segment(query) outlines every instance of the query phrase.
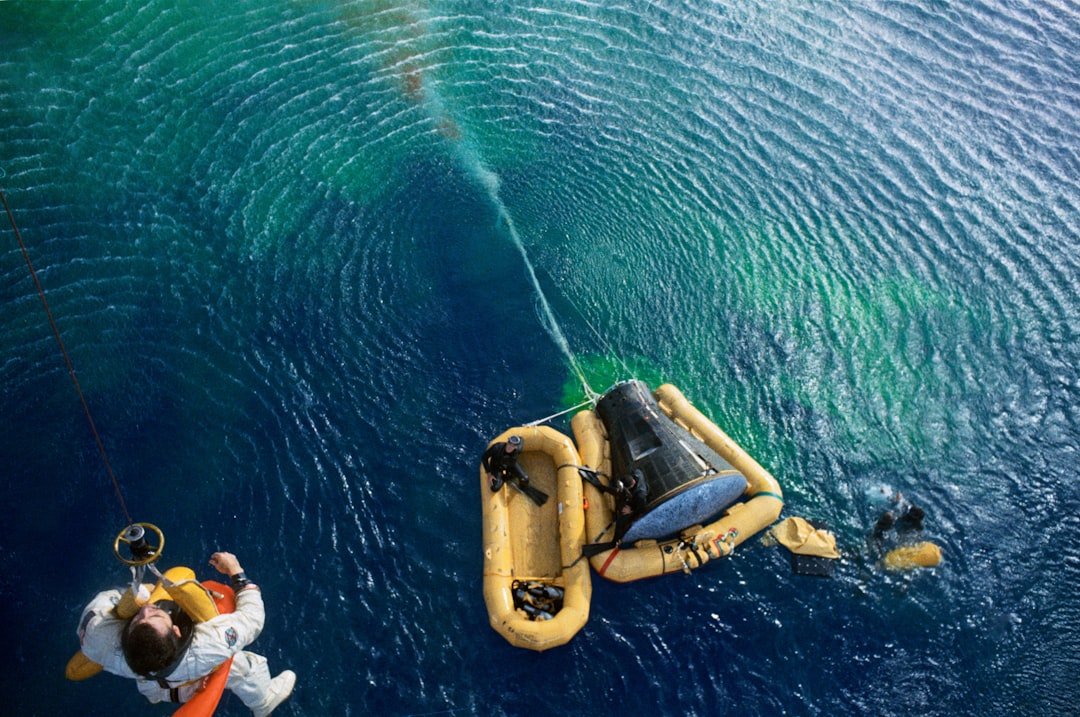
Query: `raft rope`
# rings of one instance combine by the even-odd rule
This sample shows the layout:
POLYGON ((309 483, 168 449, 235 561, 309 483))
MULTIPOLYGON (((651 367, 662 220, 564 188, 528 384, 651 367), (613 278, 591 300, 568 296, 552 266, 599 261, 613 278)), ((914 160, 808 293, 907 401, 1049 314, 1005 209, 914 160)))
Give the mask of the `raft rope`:
MULTIPOLYGON (((461 134, 458 123, 454 121, 450 109, 436 88, 427 86, 420 88, 419 94, 432 119, 441 130, 453 130, 449 132, 439 132, 450 140, 449 147, 460 166, 483 188, 496 212, 496 227, 502 222, 511 241, 520 254, 527 274, 536 294, 536 313, 541 324, 567 359, 571 368, 580 381, 586 397, 595 405, 602 396, 589 385, 582 368, 558 322, 539 280, 522 238, 517 229, 512 216, 501 195, 501 180, 498 174, 489 168, 478 148, 471 140, 461 134)), ((425 78, 420 76, 421 83, 427 85, 425 78)))
POLYGON ((542 324, 567 358, 571 367, 581 382, 585 394, 593 401, 598 400, 599 396, 591 387, 558 322, 540 283, 523 241, 515 226, 510 213, 498 194, 497 186, 488 185, 490 198, 498 211, 498 218, 504 222, 510 237, 521 256, 531 282, 536 292, 537 302, 537 314, 542 324))
POLYGON ((546 423, 553 419, 584 407, 594 405, 594 400, 590 398, 590 399, 569 408, 546 417, 524 424, 527 426, 534 426, 546 423))
POLYGON ((73 365, 63 342, 56 322, 46 299, 45 293, 31 261, 29 254, 3 190, 0 187, 0 198, 23 255, 48 318, 54 335, 67 366, 68 371, 81 403, 106 469, 111 481, 122 510, 129 525, 133 523, 106 451, 97 429, 87 402, 79 384, 73 365))

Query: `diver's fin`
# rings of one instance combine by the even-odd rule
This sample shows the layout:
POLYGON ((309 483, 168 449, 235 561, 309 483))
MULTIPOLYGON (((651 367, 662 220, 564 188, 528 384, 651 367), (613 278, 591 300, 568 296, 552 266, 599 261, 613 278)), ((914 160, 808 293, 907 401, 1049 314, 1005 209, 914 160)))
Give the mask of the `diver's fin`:
POLYGON ((546 493, 534 487, 515 478, 508 481, 508 482, 532 500, 536 505, 541 506, 545 504, 549 497, 546 493))
POLYGON ((599 476, 602 475, 599 471, 583 466, 578 466, 578 471, 581 477, 602 492, 606 493, 615 494, 618 492, 610 486, 605 484, 600 480, 599 476))

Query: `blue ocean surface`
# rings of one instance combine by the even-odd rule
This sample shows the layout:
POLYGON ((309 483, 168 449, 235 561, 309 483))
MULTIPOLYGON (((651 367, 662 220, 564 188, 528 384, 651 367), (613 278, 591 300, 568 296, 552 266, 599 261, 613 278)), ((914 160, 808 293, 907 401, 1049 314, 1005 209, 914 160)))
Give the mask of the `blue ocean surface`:
MULTIPOLYGON (((211 579, 210 552, 233 550, 266 598, 267 628, 251 648, 300 676, 294 696, 274 714, 293 715, 1050 716, 1080 714, 1080 296, 1080 6, 1070 1, 685 0, 504 3, 411 0, 0 2, 0 180, 116 477, 112 484, 8 217, 0 231, 0 582, 3 632, 0 713, 14 715, 163 715, 125 680, 106 674, 78 684, 63 679, 81 610, 95 593, 130 579, 111 547, 128 518, 160 525, 167 539, 162 566, 185 564, 211 579), (843 555, 832 579, 794 575, 786 554, 755 539, 699 570, 626 585, 595 578, 590 622, 567 646, 539 654, 511 647, 489 625, 481 591, 480 452, 503 429, 566 411, 618 379, 671 382, 780 480, 785 513, 827 522, 843 555), (943 548, 938 569, 884 574, 866 547, 870 528, 896 491, 926 509, 925 536, 943 548)), ((227 694, 218 715, 248 714, 227 694)), ((569 433, 569 413, 549 421, 569 433)))

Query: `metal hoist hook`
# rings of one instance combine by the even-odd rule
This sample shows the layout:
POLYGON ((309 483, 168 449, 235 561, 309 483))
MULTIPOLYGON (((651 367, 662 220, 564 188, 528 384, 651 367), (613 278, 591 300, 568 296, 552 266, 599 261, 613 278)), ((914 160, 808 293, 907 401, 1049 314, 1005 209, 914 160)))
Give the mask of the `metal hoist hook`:
POLYGON ((116 537, 113 548, 114 555, 119 561, 130 567, 132 576, 132 587, 136 589, 147 569, 160 578, 161 574, 153 564, 161 556, 165 541, 162 531, 155 525, 148 523, 132 523, 123 529, 116 537), (121 549, 126 545, 126 550, 121 549))

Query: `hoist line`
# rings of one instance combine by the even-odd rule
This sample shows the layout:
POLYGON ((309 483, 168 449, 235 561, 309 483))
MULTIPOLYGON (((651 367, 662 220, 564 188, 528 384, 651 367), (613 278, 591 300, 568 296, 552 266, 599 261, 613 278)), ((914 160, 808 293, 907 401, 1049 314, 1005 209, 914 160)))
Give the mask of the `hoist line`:
POLYGON ((68 371, 81 403, 106 469, 128 524, 132 525, 133 521, 127 507, 109 459, 75 372, 74 367, 61 337, 58 327, 46 298, 45 293, 34 268, 11 209, 2 188, 0 188, 0 198, 23 255, 48 318, 54 335, 67 366, 68 371))
POLYGON ((564 415, 581 408, 588 406, 595 406, 596 401, 590 398, 576 405, 540 419, 535 420, 525 424, 527 426, 535 426, 544 424, 556 418, 564 415))

